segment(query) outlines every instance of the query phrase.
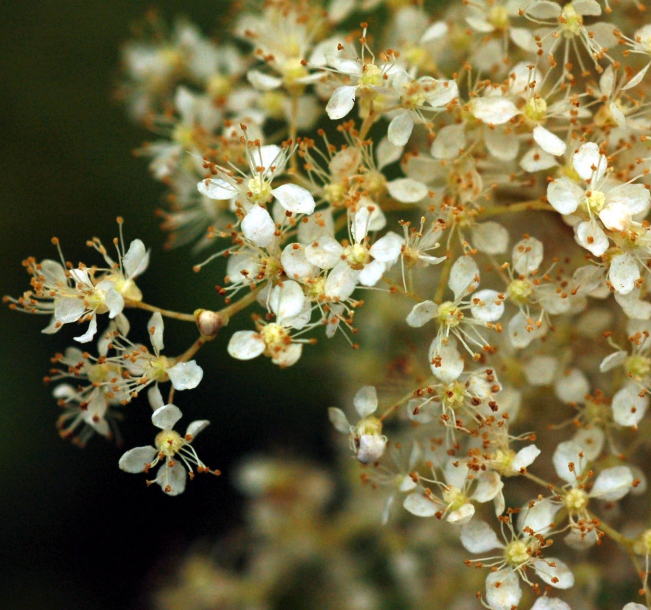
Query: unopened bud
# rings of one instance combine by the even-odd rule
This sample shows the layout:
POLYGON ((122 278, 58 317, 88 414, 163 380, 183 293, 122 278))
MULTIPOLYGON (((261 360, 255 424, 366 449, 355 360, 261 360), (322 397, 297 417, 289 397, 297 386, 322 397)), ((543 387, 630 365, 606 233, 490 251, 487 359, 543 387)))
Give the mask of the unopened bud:
POLYGON ((218 312, 203 309, 199 309, 194 312, 195 320, 199 331, 202 336, 209 337, 214 337, 222 327, 228 324, 228 318, 221 316, 218 312))

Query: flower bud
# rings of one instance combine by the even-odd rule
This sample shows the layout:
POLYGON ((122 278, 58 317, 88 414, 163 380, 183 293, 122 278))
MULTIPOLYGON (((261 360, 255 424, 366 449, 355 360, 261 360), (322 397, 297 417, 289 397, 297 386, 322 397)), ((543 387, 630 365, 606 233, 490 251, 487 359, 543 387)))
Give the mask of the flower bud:
POLYGON ((222 327, 228 324, 228 317, 222 317, 218 312, 201 309, 197 309, 194 313, 196 323, 199 331, 202 336, 209 337, 214 337, 222 327))

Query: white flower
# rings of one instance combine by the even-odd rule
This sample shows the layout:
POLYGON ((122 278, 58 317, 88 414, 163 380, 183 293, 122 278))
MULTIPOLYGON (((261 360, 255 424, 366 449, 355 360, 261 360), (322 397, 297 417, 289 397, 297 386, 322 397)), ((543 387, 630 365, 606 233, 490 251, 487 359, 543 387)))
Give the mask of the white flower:
POLYGON ((360 462, 367 464, 377 461, 382 457, 387 441, 386 436, 382 435, 382 421, 372 414, 376 412, 378 405, 377 390, 372 386, 365 386, 358 391, 354 398, 354 406, 360 418, 356 425, 351 425, 343 411, 332 406, 328 410, 329 419, 338 431, 349 436, 351 448, 360 462))
POLYGON ((310 303, 305 297, 302 287, 296 281, 288 280, 281 285, 275 286, 270 294, 269 304, 272 312, 276 315, 276 321, 267 323, 257 322, 258 329, 254 331, 237 331, 231 338, 228 345, 228 353, 233 357, 240 360, 247 360, 255 358, 263 353, 272 359, 273 363, 284 367, 294 365, 301 356, 303 341, 292 338, 290 331, 303 329, 308 325, 311 314, 310 303))
POLYGON ((210 424, 207 420, 198 420, 191 423, 188 427, 184 436, 173 430, 174 426, 182 416, 180 409, 171 403, 157 409, 152 416, 152 423, 161 430, 156 436, 154 446, 137 447, 126 452, 119 460, 119 466, 123 471, 131 473, 148 472, 160 462, 161 464, 154 479, 147 483, 157 483, 167 495, 174 496, 181 494, 185 489, 187 475, 194 476, 192 465, 196 465, 198 473, 209 472, 219 475, 219 471, 210 471, 198 457, 194 448, 191 444, 195 437, 210 424))

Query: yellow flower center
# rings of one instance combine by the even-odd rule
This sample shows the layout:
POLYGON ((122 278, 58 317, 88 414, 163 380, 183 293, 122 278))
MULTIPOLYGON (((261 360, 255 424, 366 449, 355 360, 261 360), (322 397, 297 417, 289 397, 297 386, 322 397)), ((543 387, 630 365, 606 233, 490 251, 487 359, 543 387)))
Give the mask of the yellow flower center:
POLYGON ((230 78, 223 75, 217 74, 210 79, 207 85, 207 91, 209 95, 215 98, 223 98, 228 96, 232 89, 232 82, 230 78))
POLYGON ((508 28, 509 24, 509 18, 507 9, 503 6, 493 6, 491 9, 488 21, 496 28, 499 29, 504 29, 508 28))
POLYGON ((631 355, 625 362, 624 367, 627 374, 635 379, 640 380, 648 377, 651 372, 651 359, 648 357, 640 355, 631 355))
POLYGON ((527 303, 533 291, 532 285, 526 280, 517 279, 512 281, 507 288, 507 294, 512 301, 517 304, 523 304, 527 303))
POLYGON ((437 321, 441 324, 451 328, 457 327, 463 318, 463 314, 453 302, 448 301, 439 305, 436 316, 437 321))
POLYGON ((290 342, 288 330, 276 323, 270 323, 263 327, 260 333, 265 344, 270 351, 277 351, 285 348, 290 342))
POLYGON ((570 38, 579 34, 583 21, 582 17, 576 11, 572 4, 570 3, 563 8, 562 14, 559 20, 561 24, 561 30, 566 38, 570 38))
POLYGON ((374 64, 365 64, 363 68, 363 72, 359 82, 359 87, 373 87, 378 86, 382 84, 382 73, 380 68, 374 64))
POLYGON ((524 541, 516 540, 507 545, 505 552, 505 560, 512 565, 519 565, 529 560, 531 556, 529 546, 524 541))
POLYGON ((571 489, 565 494, 564 502, 569 511, 574 512, 581 511, 587 507, 589 500, 588 494, 583 489, 571 489))
POLYGON ((185 442, 182 436, 174 430, 163 430, 157 434, 155 441, 155 445, 159 452, 164 454, 168 457, 171 458, 182 448, 185 442))
POLYGON ((271 186, 269 182, 264 180, 263 176, 257 175, 248 180, 247 186, 250 199, 255 203, 262 204, 268 202, 272 197, 271 190, 271 186))
POLYGON ((359 270, 363 268, 365 264, 369 262, 371 257, 366 248, 363 244, 354 244, 344 248, 344 255, 345 259, 351 268, 359 270))
POLYGON ((468 503, 468 498, 466 494, 461 490, 455 487, 449 487, 443 491, 442 496, 447 505, 449 510, 452 511, 458 510, 460 508, 464 505, 468 503))
POLYGON ((547 107, 548 107, 546 101, 542 98, 531 97, 526 103, 522 111, 525 118, 532 122, 537 123, 541 121, 546 117, 547 107))
POLYGON ((600 191, 590 191, 590 192, 586 194, 584 203, 586 208, 592 213, 597 214, 602 211, 605 206, 606 198, 604 193, 600 191))

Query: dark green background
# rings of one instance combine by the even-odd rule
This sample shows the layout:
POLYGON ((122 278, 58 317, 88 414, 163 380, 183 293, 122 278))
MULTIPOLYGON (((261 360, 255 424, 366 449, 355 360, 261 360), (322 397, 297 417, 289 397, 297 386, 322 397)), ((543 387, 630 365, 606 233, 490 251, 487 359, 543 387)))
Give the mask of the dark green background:
MULTIPOLYGON (((227 474, 218 480, 206 476, 196 479, 181 498, 165 498, 158 488, 145 489, 144 477, 123 474, 116 465, 123 450, 95 437, 83 451, 58 438, 54 425, 58 412, 49 390, 41 382, 53 354, 71 343, 75 329, 66 328, 54 337, 41 335, 46 318, 13 313, 4 306, 0 312, 0 413, 0 608, 108 609, 145 607, 148 587, 165 576, 165 566, 197 536, 216 536, 237 523, 241 499, 233 494, 227 477, 234 461, 245 452, 265 450, 323 454, 327 440, 325 407, 331 403, 317 359, 281 373, 266 361, 236 364, 225 355, 227 335, 221 336, 198 356, 206 374, 199 390, 176 395, 187 421, 209 417, 213 423, 195 444, 203 460, 227 474)), ((116 215, 124 216, 127 241, 139 236, 153 251, 152 264, 140 283, 147 301, 182 311, 221 305, 212 288, 220 280, 214 267, 196 276, 190 270, 193 260, 188 250, 164 252, 154 213, 164 190, 147 175, 145 162, 132 157, 132 152, 148 135, 129 123, 121 106, 111 101, 113 86, 117 82, 120 44, 131 35, 129 27, 150 5, 126 0, 55 0, 4 2, 0 45, 0 134, 0 241, 1 255, 0 294, 18 295, 28 287, 28 277, 19 263, 30 254, 39 259, 57 257, 50 240, 54 234, 60 238, 67 260, 99 263, 85 246, 85 239, 96 235, 107 243, 117 234, 116 215)), ((229 2, 167 1, 156 3, 167 20, 182 11, 209 32, 229 2)), ((138 404, 122 427, 127 448, 153 442, 147 405, 138 404)), ((190 325, 167 323, 165 336, 167 352, 178 353, 195 337, 190 325)), ((133 316, 134 324, 144 325, 147 316, 133 316)))

